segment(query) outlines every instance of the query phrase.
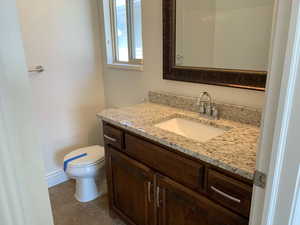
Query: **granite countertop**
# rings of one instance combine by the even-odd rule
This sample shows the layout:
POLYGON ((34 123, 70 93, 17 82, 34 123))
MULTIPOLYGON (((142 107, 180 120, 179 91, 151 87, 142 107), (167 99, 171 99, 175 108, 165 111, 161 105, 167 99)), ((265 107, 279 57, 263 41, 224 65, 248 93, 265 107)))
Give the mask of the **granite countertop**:
POLYGON ((216 166, 219 167, 248 179, 253 180, 256 161, 256 150, 260 131, 259 127, 223 119, 217 120, 213 120, 202 117, 197 113, 167 106, 151 103, 144 103, 133 106, 116 109, 107 109, 97 115, 100 118, 105 121, 162 144, 216 166), (173 118, 185 118, 196 121, 216 127, 222 128, 226 130, 222 135, 213 138, 205 142, 200 142, 156 127, 153 125, 173 118))

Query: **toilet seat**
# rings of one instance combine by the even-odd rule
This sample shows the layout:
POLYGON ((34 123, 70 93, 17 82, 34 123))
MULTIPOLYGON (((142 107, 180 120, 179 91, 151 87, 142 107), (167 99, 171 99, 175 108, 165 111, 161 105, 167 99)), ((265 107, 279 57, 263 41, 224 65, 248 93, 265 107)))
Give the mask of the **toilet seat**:
POLYGON ((68 160, 69 159, 82 154, 84 153, 88 154, 86 156, 73 160, 68 163, 68 167, 72 168, 77 167, 88 167, 104 161, 104 148, 100 146, 96 145, 92 146, 91 146, 78 149, 71 152, 64 157, 64 161, 68 160))
POLYGON ((68 169, 75 168, 85 168, 92 167, 105 161, 104 158, 103 160, 99 160, 93 163, 81 165, 75 165, 77 164, 70 165, 72 164, 68 165, 68 169))

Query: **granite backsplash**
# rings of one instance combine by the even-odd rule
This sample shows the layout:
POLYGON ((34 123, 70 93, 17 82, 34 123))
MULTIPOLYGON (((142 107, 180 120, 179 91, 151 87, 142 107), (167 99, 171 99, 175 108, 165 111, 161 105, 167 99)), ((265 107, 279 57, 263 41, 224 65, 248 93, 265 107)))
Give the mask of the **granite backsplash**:
MULTIPOLYGON (((231 104, 216 102, 215 103, 219 111, 219 117, 222 119, 229 120, 237 122, 251 125, 260 127, 260 124, 262 111, 259 109, 231 104)), ((164 105, 194 112, 199 112, 199 107, 197 103, 198 98, 196 97, 182 96, 170 93, 165 92, 161 92, 149 91, 149 102, 164 105)))

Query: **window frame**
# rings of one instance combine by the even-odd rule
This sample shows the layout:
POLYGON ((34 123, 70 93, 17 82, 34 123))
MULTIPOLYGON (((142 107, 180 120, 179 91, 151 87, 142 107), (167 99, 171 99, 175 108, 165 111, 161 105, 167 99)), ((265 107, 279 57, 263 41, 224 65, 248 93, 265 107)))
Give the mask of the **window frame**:
POLYGON ((140 68, 143 64, 143 59, 136 59, 134 46, 135 46, 134 30, 133 17, 133 0, 126 0, 126 9, 127 29, 127 33, 128 55, 128 61, 122 61, 118 59, 118 51, 117 53, 118 40, 116 36, 117 31, 116 28, 116 21, 117 23, 116 16, 116 0, 103 0, 104 22, 105 30, 105 34, 107 54, 107 64, 114 67, 118 68, 122 68, 123 65, 127 69, 142 70, 140 68))

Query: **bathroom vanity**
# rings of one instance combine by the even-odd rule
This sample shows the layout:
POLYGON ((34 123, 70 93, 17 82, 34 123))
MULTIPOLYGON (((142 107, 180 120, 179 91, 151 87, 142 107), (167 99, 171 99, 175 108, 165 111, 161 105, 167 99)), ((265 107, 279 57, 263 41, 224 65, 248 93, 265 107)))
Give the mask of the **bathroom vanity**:
MULTIPOLYGON (((154 103, 155 97, 152 102, 119 109, 109 109, 98 115, 103 122, 103 129, 105 145, 106 168, 110 209, 114 213, 121 217, 127 224, 134 225, 232 225, 244 225, 248 224, 252 192, 253 178, 255 167, 256 145, 259 134, 259 126, 225 119, 213 120, 199 116, 199 113, 154 103), (198 140, 197 137, 188 137, 185 126, 189 127, 189 125, 178 123, 179 119, 201 124, 204 132, 207 126, 222 132, 203 141, 198 140), (176 120, 173 131, 168 131, 160 125, 167 121, 174 124, 174 117, 176 120), (183 130, 182 134, 176 133, 176 125, 183 130)), ((236 116, 243 114, 249 114, 249 110, 245 108, 238 108, 239 112, 235 112, 236 116)), ((225 112, 219 116, 227 117, 225 112)), ((201 129, 196 126, 192 129, 201 129)))

